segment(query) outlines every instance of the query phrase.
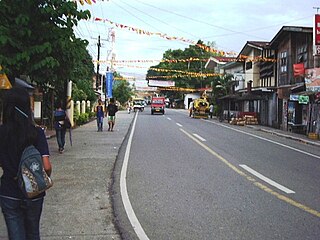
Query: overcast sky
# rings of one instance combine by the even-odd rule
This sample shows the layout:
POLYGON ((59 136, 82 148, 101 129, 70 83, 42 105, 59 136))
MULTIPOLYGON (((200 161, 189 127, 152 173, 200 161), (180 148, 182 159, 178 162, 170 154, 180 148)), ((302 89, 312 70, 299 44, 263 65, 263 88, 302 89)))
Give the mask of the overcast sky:
MULTIPOLYGON (((232 51, 239 52, 247 41, 270 41, 283 26, 300 26, 313 27, 313 15, 318 11, 313 7, 320 7, 320 1, 308 0, 299 1, 295 0, 108 0, 98 0, 90 5, 86 4, 82 6, 78 4, 79 8, 90 10, 92 18, 99 18, 154 33, 160 33, 186 40, 191 40, 195 42, 200 39, 205 42, 215 42, 217 49, 228 52, 232 51)), ((93 58, 97 60, 97 39, 100 34, 102 44, 100 60, 107 60, 108 53, 112 48, 112 43, 107 41, 109 28, 114 27, 115 35, 114 51, 117 60, 161 60, 164 52, 169 49, 185 49, 190 44, 180 40, 167 40, 156 35, 137 34, 136 31, 130 31, 113 25, 109 22, 92 21, 81 21, 75 31, 78 37, 89 39, 90 44, 88 49, 93 58)), ((122 66, 117 66, 116 70, 123 75, 146 74, 149 66, 159 64, 156 62, 143 64, 124 62, 122 66)), ((106 64, 100 64, 101 74, 106 70, 106 64)))

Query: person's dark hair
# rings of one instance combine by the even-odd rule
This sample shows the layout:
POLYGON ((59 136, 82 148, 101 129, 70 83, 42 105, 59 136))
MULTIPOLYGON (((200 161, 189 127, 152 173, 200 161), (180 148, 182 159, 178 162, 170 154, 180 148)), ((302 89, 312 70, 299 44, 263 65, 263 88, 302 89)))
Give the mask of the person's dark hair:
POLYGON ((63 103, 61 101, 57 101, 59 102, 56 102, 55 107, 57 109, 62 108, 63 110, 63 103))
POLYGON ((5 136, 1 139, 5 139, 10 154, 15 160, 14 155, 21 154, 23 149, 27 146, 35 143, 37 136, 37 131, 33 121, 31 109, 30 98, 28 92, 23 88, 14 87, 13 89, 6 90, 3 101, 3 124, 5 127, 5 136))

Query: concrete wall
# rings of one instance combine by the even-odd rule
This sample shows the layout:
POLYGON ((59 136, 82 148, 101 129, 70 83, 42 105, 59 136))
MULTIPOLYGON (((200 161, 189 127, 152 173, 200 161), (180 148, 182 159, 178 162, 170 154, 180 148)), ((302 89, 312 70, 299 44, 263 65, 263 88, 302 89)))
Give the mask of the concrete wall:
POLYGON ((184 101, 184 105, 186 110, 187 109, 189 108, 188 99, 191 98, 192 98, 192 100, 199 98, 200 98, 200 93, 188 93, 190 94, 185 94, 184 101))

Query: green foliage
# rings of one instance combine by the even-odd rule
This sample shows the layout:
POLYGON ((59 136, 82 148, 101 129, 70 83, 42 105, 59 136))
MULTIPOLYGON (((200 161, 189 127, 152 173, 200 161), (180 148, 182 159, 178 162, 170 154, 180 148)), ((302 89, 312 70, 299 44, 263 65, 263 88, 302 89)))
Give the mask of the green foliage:
POLYGON ((80 89, 79 88, 76 84, 73 84, 72 93, 72 98, 75 102, 78 101, 87 100, 87 95, 84 90, 80 89))
POLYGON ((229 74, 226 74, 222 76, 218 76, 214 78, 213 85, 213 90, 215 94, 215 96, 220 97, 228 94, 231 93, 231 89, 233 82, 232 80, 233 76, 229 74))
POLYGON ((90 18, 90 11, 85 11, 77 10, 75 2, 62 0, 0 0, 0 50, 1 48, 0 62, 5 72, 11 75, 17 76, 26 75, 45 91, 49 86, 53 86, 57 98, 64 98, 66 82, 70 80, 75 82, 79 79, 91 79, 93 71, 93 65, 90 61, 89 55, 86 49, 88 42, 75 37, 73 27, 81 20, 90 18), (82 62, 89 60, 86 64, 82 62))
POLYGON ((85 123, 89 122, 90 117, 89 119, 89 113, 81 113, 81 115, 77 109, 74 110, 74 115, 73 117, 74 121, 78 127, 79 126, 85 124, 85 123))
POLYGON ((113 91, 113 95, 117 101, 118 101, 122 104, 123 104, 128 101, 128 100, 133 94, 132 90, 128 82, 124 80, 119 80, 114 82, 113 91))
POLYGON ((79 80, 79 81, 73 84, 72 91, 72 97, 74 101, 79 101, 86 100, 84 101, 90 100, 88 101, 93 102, 96 100, 96 96, 94 90, 92 86, 92 82, 88 80, 79 80))
POLYGON ((89 116, 89 119, 91 119, 95 117, 96 115, 96 113, 91 111, 88 112, 89 116))
POLYGON ((77 123, 77 125, 81 125, 87 123, 89 120, 89 114, 87 113, 81 113, 79 116, 77 123))
MULTIPOLYGON (((185 60, 193 58, 193 59, 197 58, 201 61, 192 61, 186 62, 182 61, 172 62, 168 62, 164 61, 153 67, 156 68, 161 68, 171 70, 178 70, 186 72, 206 73, 211 72, 205 69, 205 63, 211 56, 215 56, 216 54, 209 52, 204 51, 203 49, 195 45, 189 45, 189 47, 183 50, 179 49, 175 50, 168 49, 163 55, 163 60, 185 60)), ((152 76, 172 76, 172 78, 167 80, 175 81, 177 87, 194 88, 199 88, 204 87, 211 84, 212 77, 203 77, 181 76, 185 74, 174 72, 164 72, 160 71, 148 70, 147 77, 152 76)), ((200 39, 197 44, 204 44, 200 39)), ((208 43, 213 47, 214 43, 208 43)), ((162 80, 161 78, 156 80, 162 80)))
POLYGON ((213 93, 213 97, 212 101, 216 103, 218 98, 229 94, 232 93, 232 87, 234 83, 232 79, 233 79, 233 76, 229 74, 224 74, 226 75, 214 77, 213 82, 212 80, 213 93))

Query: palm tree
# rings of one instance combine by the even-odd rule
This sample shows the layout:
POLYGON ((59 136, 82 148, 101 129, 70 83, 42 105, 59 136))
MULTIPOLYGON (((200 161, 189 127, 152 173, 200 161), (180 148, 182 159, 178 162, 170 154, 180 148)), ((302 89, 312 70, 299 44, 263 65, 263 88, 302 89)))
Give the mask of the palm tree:
MULTIPOLYGON (((222 102, 219 101, 219 98, 228 95, 232 93, 232 87, 234 83, 233 78, 233 76, 229 74, 223 74, 225 75, 215 77, 215 78, 212 83, 212 93, 213 95, 211 100, 217 104, 216 110, 216 114, 220 116, 221 116, 223 109, 222 102)), ((229 101, 228 103, 228 110, 229 108, 229 101)))

